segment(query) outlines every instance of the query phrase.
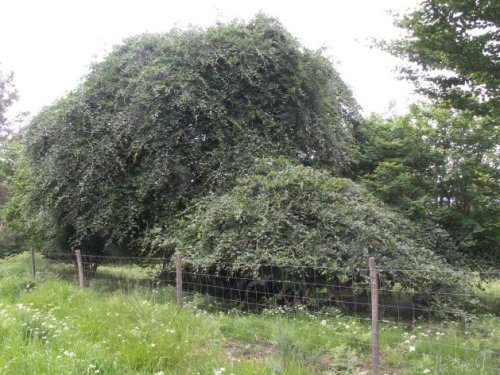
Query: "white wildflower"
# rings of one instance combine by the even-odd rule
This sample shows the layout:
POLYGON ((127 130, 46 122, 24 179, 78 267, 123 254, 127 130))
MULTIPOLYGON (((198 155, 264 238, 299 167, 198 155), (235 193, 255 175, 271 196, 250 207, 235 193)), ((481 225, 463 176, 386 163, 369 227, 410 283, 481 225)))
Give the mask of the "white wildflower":
POLYGON ((411 353, 416 351, 416 347, 414 346, 410 346, 409 349, 410 354, 411 353))
POLYGON ((424 369, 422 373, 425 374, 427 374, 431 372, 430 369, 426 369, 428 368, 424 369))
POLYGON ((63 354, 70 358, 72 358, 76 357, 76 354, 74 352, 64 351, 63 354))

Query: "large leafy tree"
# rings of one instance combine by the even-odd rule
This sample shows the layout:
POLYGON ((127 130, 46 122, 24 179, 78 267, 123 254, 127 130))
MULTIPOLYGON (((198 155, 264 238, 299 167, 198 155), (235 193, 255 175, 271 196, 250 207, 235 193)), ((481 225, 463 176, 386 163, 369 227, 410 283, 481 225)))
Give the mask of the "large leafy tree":
POLYGON ((397 21, 397 25, 407 32, 406 37, 394 42, 385 44, 385 48, 394 54, 405 59, 410 63, 401 69, 403 76, 413 81, 420 92, 434 99, 448 103, 452 107, 471 111, 478 115, 492 115, 495 111, 498 117, 500 66, 500 3, 494 0, 423 0, 415 11, 405 15, 397 21))
POLYGON ((35 187, 29 194, 35 213, 45 212, 45 222, 59 250, 77 246, 94 251, 139 251, 136 241, 146 230, 161 222, 167 222, 195 198, 231 186, 235 176, 251 166, 256 156, 283 155, 303 164, 324 166, 338 175, 348 171, 355 157, 353 137, 359 122, 356 105, 348 89, 326 58, 319 53, 305 49, 274 19, 260 15, 247 24, 238 22, 206 29, 174 30, 167 34, 143 35, 128 40, 93 68, 82 84, 74 92, 43 111, 33 120, 27 131, 27 156, 35 187))

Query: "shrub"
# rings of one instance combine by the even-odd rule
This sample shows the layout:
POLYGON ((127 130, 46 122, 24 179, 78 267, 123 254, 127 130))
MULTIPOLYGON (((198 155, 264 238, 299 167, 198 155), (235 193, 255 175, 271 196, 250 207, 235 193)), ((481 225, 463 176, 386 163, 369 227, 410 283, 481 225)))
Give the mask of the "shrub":
POLYGON ((460 272, 442 272, 451 269, 444 256, 454 253, 454 247, 439 230, 424 233, 418 226, 392 210, 360 186, 348 179, 333 177, 329 172, 291 163, 284 159, 267 159, 259 160, 250 173, 240 178, 235 187, 226 193, 203 198, 187 211, 174 228, 152 231, 148 242, 153 252, 180 250, 189 267, 205 269, 214 274, 234 274, 257 278, 278 267, 297 270, 296 279, 317 283, 322 282, 334 285, 359 285, 365 290, 368 284, 367 264, 370 256, 375 257, 380 271, 380 284, 389 287, 397 284, 413 294, 413 302, 426 306, 433 305, 448 306, 443 310, 452 311, 456 306, 453 295, 462 276, 460 272))

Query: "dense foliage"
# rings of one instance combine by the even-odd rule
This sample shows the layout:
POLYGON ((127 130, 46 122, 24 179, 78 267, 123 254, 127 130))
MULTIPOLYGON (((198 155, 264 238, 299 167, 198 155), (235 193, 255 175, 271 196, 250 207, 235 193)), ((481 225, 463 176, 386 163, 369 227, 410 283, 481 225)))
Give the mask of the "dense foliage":
POLYGON ((497 266, 500 258, 499 244, 500 223, 498 158, 499 142, 499 77, 500 7, 498 1, 484 0, 423 0, 417 9, 398 18, 397 23, 407 34, 397 41, 381 43, 384 48, 408 63, 401 68, 402 76, 415 83, 416 90, 431 99, 432 107, 414 108, 410 116, 384 121, 372 118, 364 135, 361 172, 374 192, 395 207, 402 209, 412 218, 422 220, 429 219, 447 229, 464 253, 473 256, 474 262, 488 260, 497 266))
MULTIPOLYGON (((148 34, 131 38, 95 66, 77 89, 37 115, 27 129, 25 158, 19 161, 14 180, 15 193, 4 211, 11 227, 28 233, 34 239, 47 239, 47 249, 65 252, 77 247, 90 253, 170 255, 179 249, 191 266, 204 268, 220 276, 235 273, 248 279, 263 277, 268 265, 301 269, 299 277, 343 286, 355 282, 367 286, 366 269, 368 256, 375 256, 382 271, 380 283, 409 290, 417 304, 438 306, 443 314, 459 312, 456 285, 469 288, 459 272, 445 272, 462 261, 455 245, 479 258, 498 258, 499 228, 498 142, 495 79, 482 73, 429 59, 428 49, 436 48, 449 31, 439 27, 430 45, 424 20, 429 9, 457 6, 461 1, 422 2, 422 9, 405 17, 401 24, 415 34, 390 46, 392 52, 409 58, 423 69, 417 86, 436 101, 432 107, 414 107, 408 116, 387 120, 373 118, 362 125, 351 93, 322 53, 305 50, 276 20, 260 15, 248 23, 235 22, 206 29, 174 30, 166 34, 148 34), (388 207, 361 186, 341 176, 362 177, 364 184, 393 208, 388 207), (446 75, 434 74, 436 69, 451 68, 459 79, 446 75), (308 270, 326 265, 324 273, 311 275, 308 270)), ((456 57, 454 52, 444 62, 456 57)))
MULTIPOLYGON (((12 113, 8 113, 11 107, 19 98, 18 93, 13 81, 13 72, 5 73, 0 70, 0 211, 3 211, 4 206, 8 202, 12 192, 11 181, 15 173, 15 166, 22 153, 22 146, 17 138, 13 136, 13 124, 12 113)), ((21 251, 23 243, 23 230, 19 231, 13 231, 9 228, 5 226, 3 215, 0 214, 0 257, 13 253, 21 251)), ((19 114, 17 120, 21 119, 24 114, 19 114)))
POLYGON ((163 35, 144 35, 130 39, 116 49, 102 62, 96 65, 78 89, 42 112, 32 122, 27 131, 27 156, 33 173, 34 189, 30 195, 36 210, 48 213, 47 231, 56 241, 55 248, 66 249, 75 246, 94 251, 133 251, 139 249, 134 241, 147 229, 185 208, 193 198, 230 186, 237 174, 251 166, 255 157, 281 155, 308 165, 322 166, 339 174, 348 170, 355 156, 353 138, 359 120, 356 106, 349 91, 329 62, 321 54, 304 49, 277 21, 260 15, 247 24, 238 22, 212 27, 206 30, 193 29, 183 32, 175 30, 163 35))
POLYGON ((359 172, 368 188, 386 202, 406 214, 409 218, 422 222, 432 221, 444 228, 450 233, 464 253, 474 258, 496 262, 500 257, 500 205, 497 198, 500 194, 498 148, 500 132, 489 121, 444 107, 413 107, 410 114, 398 118, 386 120, 375 117, 368 121, 363 131, 362 153, 359 172))
POLYGON ((151 231, 153 251, 162 253, 179 249, 188 264, 215 272, 230 272, 272 280, 272 275, 262 276, 262 270, 269 266, 296 266, 301 278, 313 282, 350 285, 353 281, 366 283, 368 258, 374 255, 381 270, 381 282, 388 284, 398 283, 405 288, 413 288, 415 300, 423 304, 450 302, 455 298, 437 292, 452 293, 460 276, 460 272, 445 274, 438 272, 450 267, 445 258, 454 254, 454 248, 443 233, 436 229, 429 231, 403 218, 351 180, 333 177, 329 172, 290 163, 283 159, 263 159, 226 194, 206 196, 186 212, 176 228, 151 231))
POLYGON ((0 207, 3 206, 8 199, 7 186, 7 179, 14 174, 14 167, 15 161, 20 153, 20 145, 16 142, 11 142, 8 136, 11 132, 11 120, 8 114, 9 109, 18 99, 18 93, 13 82, 13 73, 3 73, 0 69, 0 207))
POLYGON ((5 224, 5 216, 6 207, 9 206, 11 197, 19 194, 16 188, 16 175, 20 158, 22 158, 23 147, 18 141, 5 139, 0 142, 0 257, 14 253, 24 251, 25 227, 14 228, 5 224))
POLYGON ((419 5, 418 9, 400 18, 396 24, 406 31, 406 37, 384 46, 396 56, 402 57, 411 63, 402 68, 402 72, 405 77, 415 82, 418 90, 427 96, 447 103, 456 109, 469 110, 478 115, 498 114, 499 97, 500 15, 500 6, 497 0, 424 0, 419 5))

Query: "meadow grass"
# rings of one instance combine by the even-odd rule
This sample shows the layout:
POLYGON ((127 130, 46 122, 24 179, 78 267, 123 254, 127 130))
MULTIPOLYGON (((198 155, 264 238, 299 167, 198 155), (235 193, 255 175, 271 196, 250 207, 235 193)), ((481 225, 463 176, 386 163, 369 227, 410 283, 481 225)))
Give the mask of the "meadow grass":
MULTIPOLYGON (((117 270, 103 270, 106 277, 99 279, 92 288, 78 289, 75 280, 67 281, 72 266, 53 265, 37 257, 37 281, 32 281, 29 272, 29 254, 23 254, 0 261, 0 374, 257 374, 368 374, 370 361, 370 326, 366 319, 344 315, 334 310, 322 315, 279 309, 264 310, 260 315, 249 314, 237 309, 222 309, 214 299, 197 295, 187 295, 184 310, 175 305, 175 292, 171 286, 154 289, 135 283, 125 289, 123 274, 117 275, 117 270), (112 275, 116 276, 119 283, 112 283, 112 275)), ((496 374, 499 367, 499 317, 489 313, 469 322, 446 321, 436 322, 420 321, 411 326, 382 321, 380 330, 382 361, 382 374, 496 374)), ((141 278, 145 270, 134 270, 132 280, 141 278)), ((496 283, 487 290, 493 296, 498 289, 496 283)))

